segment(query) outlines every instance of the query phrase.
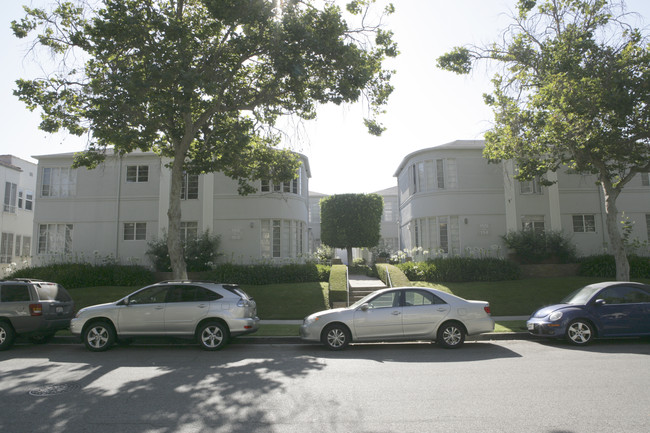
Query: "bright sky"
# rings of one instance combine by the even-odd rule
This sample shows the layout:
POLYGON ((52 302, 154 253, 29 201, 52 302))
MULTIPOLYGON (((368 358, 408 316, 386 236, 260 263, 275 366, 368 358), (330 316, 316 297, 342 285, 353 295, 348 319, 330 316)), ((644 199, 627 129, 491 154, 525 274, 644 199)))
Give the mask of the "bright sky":
MULTIPOLYGON (((516 0, 392 0, 397 12, 387 20, 387 27, 393 31, 401 53, 388 67, 397 70, 393 82, 395 88, 382 121, 388 129, 381 137, 370 136, 363 125, 364 108, 360 105, 321 107, 318 119, 285 132, 291 137, 290 147, 308 156, 311 168, 310 191, 328 194, 349 193, 369 193, 395 186, 397 181, 393 176, 401 160, 411 152, 460 139, 481 139, 491 125, 492 115, 483 102, 482 95, 491 90, 489 70, 483 66, 467 77, 436 69, 435 60, 454 46, 468 44, 482 45, 496 40, 510 21, 509 17, 514 10, 516 0)), ((84 149, 85 143, 78 138, 62 135, 50 135, 38 130, 39 114, 30 112, 12 93, 17 78, 30 77, 37 68, 25 55, 27 46, 25 42, 14 37, 9 26, 11 21, 23 17, 22 4, 46 5, 47 0, 11 0, 3 4, 0 31, 5 65, 0 70, 0 106, 4 129, 0 154, 11 154, 29 160, 35 155, 80 151, 84 149)), ((650 25, 650 0, 627 0, 628 11, 639 12, 646 25, 650 25)))

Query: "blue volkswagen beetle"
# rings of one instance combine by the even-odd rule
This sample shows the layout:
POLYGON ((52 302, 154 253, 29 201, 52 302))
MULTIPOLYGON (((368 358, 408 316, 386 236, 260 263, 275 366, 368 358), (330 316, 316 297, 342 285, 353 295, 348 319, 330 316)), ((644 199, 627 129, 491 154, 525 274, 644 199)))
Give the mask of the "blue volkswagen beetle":
POLYGON ((575 291, 562 300, 560 304, 544 307, 534 313, 527 322, 528 331, 533 335, 544 337, 566 338, 569 342, 579 346, 588 344, 595 338, 625 337, 650 335, 650 286, 645 284, 630 282, 604 282, 586 286, 575 291))

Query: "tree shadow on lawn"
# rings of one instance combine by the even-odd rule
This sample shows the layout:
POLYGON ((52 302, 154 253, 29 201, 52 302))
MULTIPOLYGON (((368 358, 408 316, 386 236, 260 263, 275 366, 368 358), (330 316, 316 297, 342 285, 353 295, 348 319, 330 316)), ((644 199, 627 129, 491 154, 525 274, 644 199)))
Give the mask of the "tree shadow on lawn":
POLYGON ((260 407, 260 397, 273 392, 281 393, 288 382, 305 377, 324 368, 323 362, 311 356, 273 353, 272 357, 265 357, 244 347, 229 347, 217 353, 201 351, 195 345, 179 346, 117 347, 105 353, 91 353, 81 346, 46 345, 35 351, 32 346, 18 346, 0 355, 0 399, 2 403, 0 431, 9 432, 31 431, 36 433, 81 432, 144 432, 167 433, 187 431, 269 432, 276 416, 287 418, 299 416, 305 405, 316 402, 303 402, 294 407, 282 408, 260 407))

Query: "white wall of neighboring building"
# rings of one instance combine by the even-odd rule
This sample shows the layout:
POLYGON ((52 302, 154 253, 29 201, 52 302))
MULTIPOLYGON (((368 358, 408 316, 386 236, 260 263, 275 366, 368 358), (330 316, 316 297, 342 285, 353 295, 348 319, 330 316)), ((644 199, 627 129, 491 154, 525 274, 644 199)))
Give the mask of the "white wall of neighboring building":
POLYGON ((3 199, 2 211, 0 215, 0 230, 1 234, 0 255, 0 278, 6 272, 29 265, 31 261, 33 221, 35 202, 36 176, 37 165, 11 155, 0 155, 0 186, 3 199))
MULTIPOLYGON (((510 161, 491 165, 482 155, 484 140, 468 140, 454 142, 413 152, 405 157, 394 174, 398 181, 400 208, 400 247, 410 252, 426 251, 431 254, 472 255, 505 255, 501 235, 522 229, 524 225, 543 226, 545 230, 564 231, 572 240, 581 256, 600 253, 607 247, 607 240, 603 194, 594 176, 573 174, 565 170, 557 173, 557 184, 546 188, 533 182, 521 183, 514 178, 514 164, 510 161), (574 218, 585 220, 588 228, 581 232, 574 228, 574 218)), ((640 174, 624 190, 617 202, 619 210, 634 223, 632 237, 644 242, 650 239, 650 187, 640 174)))
MULTIPOLYGON (((170 171, 156 154, 135 152, 124 156, 109 155, 104 163, 92 170, 83 168, 71 170, 73 154, 44 155, 38 157, 38 207, 35 213, 35 259, 42 263, 58 259, 96 261, 108 257, 118 258, 119 262, 149 264, 146 254, 149 242, 163 236, 168 226, 167 214, 171 178, 170 171), (53 193, 48 190, 53 172, 59 175, 53 193)), ((239 263, 299 261, 307 251, 308 195, 309 164, 306 157, 302 156, 299 180, 291 185, 290 192, 274 191, 272 187, 247 196, 240 196, 237 191, 237 182, 220 173, 211 173, 198 176, 198 182, 186 190, 192 192, 181 201, 182 223, 190 225, 198 232, 208 231, 221 237, 222 260, 239 263)), ((256 187, 261 188, 259 180, 256 187)))

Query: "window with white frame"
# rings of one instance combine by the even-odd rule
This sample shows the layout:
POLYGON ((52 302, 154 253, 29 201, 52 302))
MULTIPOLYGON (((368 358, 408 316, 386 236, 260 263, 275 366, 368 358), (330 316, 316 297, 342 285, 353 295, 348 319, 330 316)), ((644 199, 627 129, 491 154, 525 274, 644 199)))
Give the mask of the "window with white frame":
POLYGON ((133 183, 139 183, 148 182, 149 169, 148 165, 127 165, 126 176, 126 182, 133 183))
POLYGON ((123 239, 126 241, 135 241, 146 240, 146 223, 142 222, 130 222, 128 223, 124 223, 124 228, 123 239))
POLYGON ((644 173, 640 173, 642 186, 650 186, 650 173, 646 172, 644 173))
POLYGON ((198 239, 198 222, 180 222, 180 230, 181 242, 185 242, 189 239, 198 239))
POLYGON ((14 240, 14 233, 7 233, 3 232, 1 235, 0 246, 0 263, 11 263, 12 259, 14 240))
MULTIPOLYGON (((455 159, 436 159, 417 162, 410 166, 408 171, 409 175, 410 194, 431 191, 454 188, 457 188, 456 167, 456 163, 455 159)), ((403 183, 407 178, 400 176, 400 183, 403 183)))
POLYGON ((572 215, 573 225, 573 231, 577 233, 596 233, 595 222, 595 216, 587 214, 587 215, 572 215))
POLYGON ((296 258, 304 252, 303 248, 305 232, 305 226, 304 222, 292 220, 267 219, 261 221, 261 253, 263 257, 272 258, 296 258))
POLYGON ((22 237, 21 235, 16 235, 15 238, 15 251, 14 255, 17 257, 20 257, 21 255, 22 237))
POLYGON ((67 197, 76 195, 76 171, 68 167, 44 167, 42 171, 41 196, 44 197, 67 197))
POLYGON ((538 179, 533 179, 526 181, 520 181, 520 190, 521 194, 541 194, 541 186, 538 179))
POLYGON ((185 173, 182 181, 181 190, 181 200, 185 200, 198 199, 199 193, 199 175, 195 174, 191 174, 185 173))
POLYGON ((439 246, 440 250, 445 253, 449 253, 449 232, 448 219, 445 217, 439 219, 438 224, 439 246))
POLYGON ((74 227, 73 224, 40 224, 38 234, 38 254, 44 254, 61 253, 66 254, 72 252, 73 232, 74 227))
POLYGON ((23 236, 22 239, 22 256, 30 256, 31 254, 31 236, 23 236))
POLYGON ((29 190, 25 190, 25 204, 24 209, 27 211, 32 211, 33 209, 34 194, 33 191, 29 190))
POLYGON ((5 182, 5 190, 3 211, 10 213, 16 213, 17 195, 17 184, 10 182, 5 182))
POLYGON ((436 173, 437 185, 438 189, 444 189, 445 187, 444 165, 444 160, 440 159, 436 159, 436 173))
POLYGON ((261 180, 260 192, 279 192, 296 194, 300 194, 300 174, 297 178, 287 182, 273 182, 269 180, 261 180))
POLYGON ((544 216, 522 216, 522 230, 530 230, 534 231, 538 233, 544 233, 544 216))

